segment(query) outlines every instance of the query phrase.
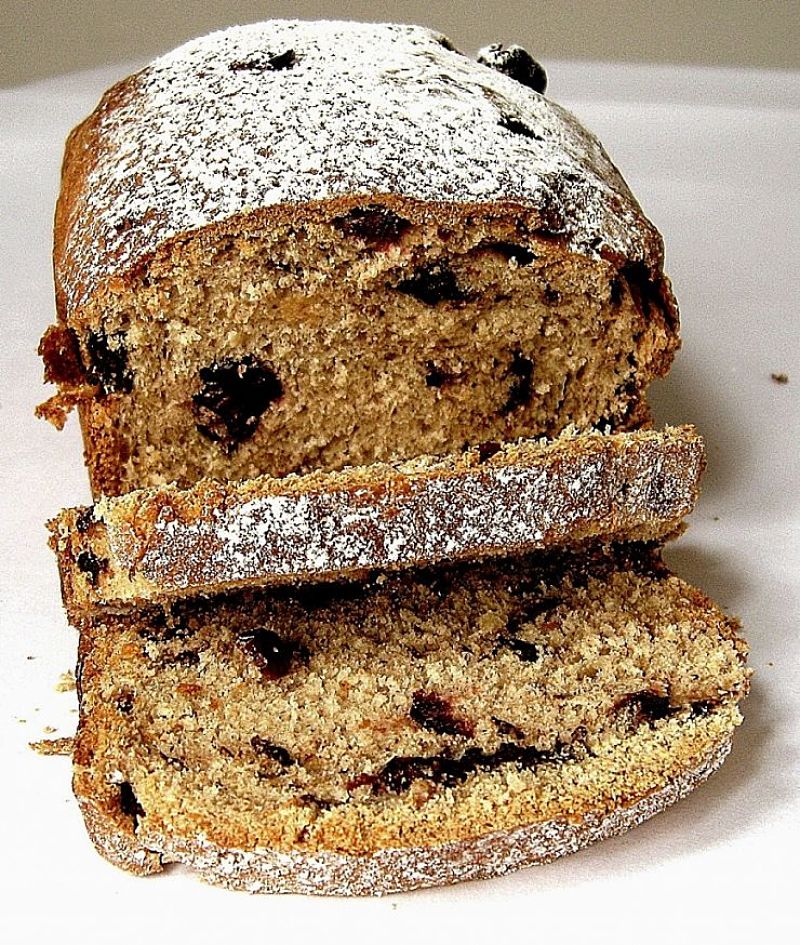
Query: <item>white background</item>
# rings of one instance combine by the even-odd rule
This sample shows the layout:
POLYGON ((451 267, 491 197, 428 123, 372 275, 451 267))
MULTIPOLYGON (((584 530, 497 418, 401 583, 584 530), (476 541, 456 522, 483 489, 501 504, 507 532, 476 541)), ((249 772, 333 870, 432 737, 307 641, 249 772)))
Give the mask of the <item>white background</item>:
POLYGON ((514 936, 512 941, 663 942, 687 939, 780 941, 778 930, 798 929, 800 723, 800 578, 800 74, 576 64, 550 64, 551 92, 596 130, 667 241, 667 266, 682 306, 684 347, 669 378, 654 387, 658 420, 697 423, 710 451, 705 490, 688 532, 667 554, 673 567, 742 618, 756 675, 731 757, 717 776, 682 803, 632 832, 550 865, 501 879, 374 900, 329 900, 298 897, 254 897, 214 889, 177 870, 148 880, 131 877, 106 864, 91 848, 70 792, 68 759, 39 757, 26 746, 49 726, 70 735, 76 722, 74 693, 56 693, 53 685, 74 660, 75 637, 62 616, 54 558, 46 547, 45 518, 89 497, 76 420, 60 435, 32 415, 44 392, 35 345, 53 315, 50 263, 51 223, 64 135, 92 108, 105 86, 128 70, 118 67, 0 93, 0 266, 2 450, 0 717, 3 750, 0 783, 0 934, 6 942, 37 942, 52 934, 62 943, 213 942, 467 942, 514 936), (771 381, 770 372, 788 372, 788 386, 771 381))

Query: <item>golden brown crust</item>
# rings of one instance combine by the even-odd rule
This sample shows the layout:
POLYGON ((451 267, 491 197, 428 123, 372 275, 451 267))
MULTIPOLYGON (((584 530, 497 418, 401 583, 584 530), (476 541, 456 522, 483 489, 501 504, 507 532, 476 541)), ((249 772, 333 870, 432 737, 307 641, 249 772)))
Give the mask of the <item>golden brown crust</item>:
POLYGON ((56 308, 59 323, 69 324, 71 313, 68 306, 65 283, 72 271, 73 254, 69 247, 76 221, 84 214, 94 213, 91 193, 87 192, 86 182, 93 170, 110 157, 102 142, 101 123, 107 115, 120 108, 135 95, 137 76, 133 75, 117 83, 104 94, 95 110, 68 134, 61 166, 61 185, 55 211, 53 256, 56 308))

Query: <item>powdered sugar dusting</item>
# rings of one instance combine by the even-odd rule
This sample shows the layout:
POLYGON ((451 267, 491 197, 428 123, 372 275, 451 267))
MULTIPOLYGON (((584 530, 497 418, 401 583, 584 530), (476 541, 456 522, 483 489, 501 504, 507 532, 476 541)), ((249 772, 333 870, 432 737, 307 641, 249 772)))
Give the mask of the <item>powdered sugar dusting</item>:
POLYGON ((443 203, 515 202, 541 210, 543 226, 564 236, 574 250, 595 256, 602 250, 658 268, 661 242, 599 144, 568 112, 523 85, 448 48, 440 35, 420 27, 332 22, 272 21, 225 30, 189 43, 152 64, 134 78, 132 87, 102 103, 98 115, 98 158, 85 180, 67 240, 62 280, 70 307, 80 305, 107 278, 125 272, 172 237, 259 208, 336 198, 383 195, 443 203))
POLYGON ((113 499, 103 511, 110 558, 95 594, 141 594, 135 579, 145 579, 156 597, 206 588, 219 589, 244 582, 269 583, 286 579, 310 579, 376 568, 409 567, 448 559, 547 547, 597 536, 607 539, 651 537, 671 531, 694 504, 703 455, 702 442, 677 431, 666 440, 654 434, 584 438, 582 450, 543 447, 524 459, 445 473, 428 471, 404 476, 387 467, 367 485, 344 484, 276 495, 269 487, 262 496, 237 498, 235 484, 223 500, 219 496, 199 515, 182 516, 168 500, 150 526, 129 527, 129 511, 115 517, 113 499))

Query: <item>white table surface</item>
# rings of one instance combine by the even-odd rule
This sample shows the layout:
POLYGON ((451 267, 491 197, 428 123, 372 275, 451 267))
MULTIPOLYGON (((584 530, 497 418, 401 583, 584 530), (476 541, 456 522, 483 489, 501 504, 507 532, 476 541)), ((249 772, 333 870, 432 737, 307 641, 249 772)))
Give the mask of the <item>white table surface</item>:
POLYGON ((798 928, 800 721, 800 606, 800 74, 564 64, 550 64, 551 95, 574 109, 600 136, 667 241, 667 266, 682 306, 684 346, 669 377, 653 390, 659 421, 694 422, 706 436, 710 457, 704 492, 687 534, 667 553, 673 567, 742 618, 756 675, 731 757, 719 773, 687 799, 642 827, 558 862, 495 880, 374 900, 255 897, 210 888, 180 869, 148 880, 131 877, 101 860, 88 841, 69 787, 69 760, 36 756, 26 745, 52 727, 66 736, 75 730, 75 694, 53 691, 59 676, 74 663, 75 636, 62 615, 55 564, 45 542, 44 520, 61 508, 89 497, 75 419, 61 435, 32 415, 43 394, 36 342, 53 315, 50 262, 51 222, 64 136, 93 106, 104 88, 129 68, 108 68, 0 93, 0 263, 2 458, 0 713, 3 752, 0 782, 0 934, 5 942, 37 942, 54 933, 62 943, 223 942, 469 942, 508 934, 521 943, 557 935, 559 941, 672 942, 679 936, 733 941, 798 928), (790 374, 786 386, 770 380, 771 371, 790 374))

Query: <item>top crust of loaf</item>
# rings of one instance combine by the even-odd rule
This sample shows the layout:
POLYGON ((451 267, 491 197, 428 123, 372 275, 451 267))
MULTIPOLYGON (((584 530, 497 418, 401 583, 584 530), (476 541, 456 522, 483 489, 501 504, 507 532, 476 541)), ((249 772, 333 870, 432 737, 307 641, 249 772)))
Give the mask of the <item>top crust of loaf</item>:
POLYGON ((597 140, 567 111, 512 79, 457 52, 442 35, 414 26, 324 22, 273 21, 229 29, 192 41, 114 86, 67 141, 56 224, 54 253, 58 315, 63 321, 103 287, 113 292, 124 285, 124 277, 157 255, 167 255, 175 239, 235 219, 237 229, 290 219, 300 205, 314 204, 318 213, 331 214, 368 200, 401 207, 408 218, 459 216, 477 209, 524 214, 538 234, 561 240, 570 251, 624 265, 639 265, 657 283, 667 311, 676 311, 668 285, 662 274, 663 243, 597 140))

